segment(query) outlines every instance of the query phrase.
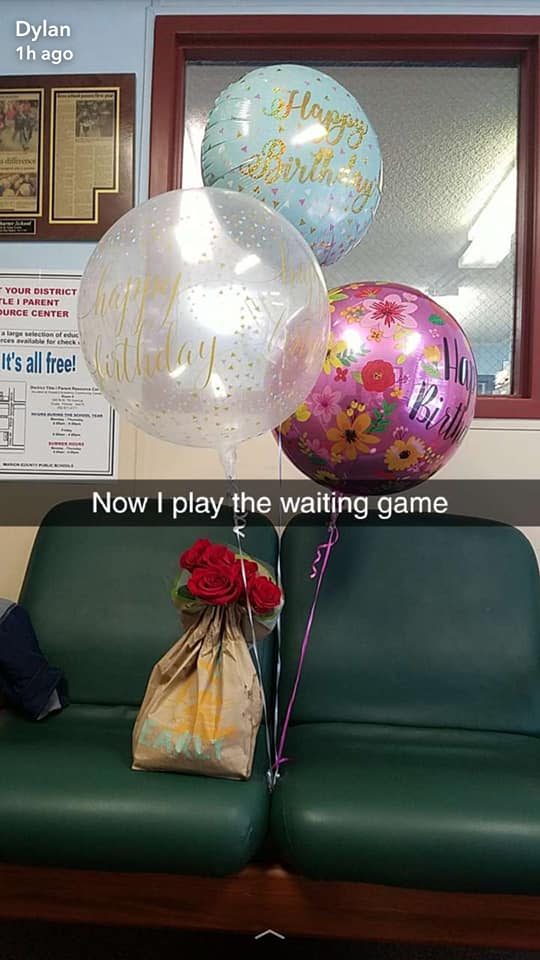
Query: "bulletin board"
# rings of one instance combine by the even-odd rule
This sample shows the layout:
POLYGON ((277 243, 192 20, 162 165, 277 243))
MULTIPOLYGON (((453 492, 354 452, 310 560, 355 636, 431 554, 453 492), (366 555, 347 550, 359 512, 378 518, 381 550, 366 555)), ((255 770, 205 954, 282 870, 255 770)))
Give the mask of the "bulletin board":
POLYGON ((0 77, 0 240, 19 241, 53 240, 57 241, 98 240, 115 221, 133 206, 134 109, 135 77, 130 74, 84 75, 0 77))

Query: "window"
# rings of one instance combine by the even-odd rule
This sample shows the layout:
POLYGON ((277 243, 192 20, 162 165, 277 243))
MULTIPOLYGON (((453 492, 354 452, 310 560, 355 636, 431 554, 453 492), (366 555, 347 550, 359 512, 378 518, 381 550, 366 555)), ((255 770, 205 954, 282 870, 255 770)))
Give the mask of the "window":
POLYGON ((538 50, 540 18, 370 17, 337 17, 331 24, 340 34, 328 34, 328 21, 317 17, 244 17, 212 18, 163 17, 157 18, 152 119, 151 192, 200 185, 199 152, 207 116, 219 91, 261 62, 291 61, 311 64, 331 74, 357 97, 377 130, 384 160, 383 200, 369 233, 351 253, 324 271, 329 286, 362 280, 392 280, 425 290, 457 317, 473 343, 479 372, 477 416, 540 417, 540 371, 538 313, 540 308, 535 245, 538 160, 538 50))

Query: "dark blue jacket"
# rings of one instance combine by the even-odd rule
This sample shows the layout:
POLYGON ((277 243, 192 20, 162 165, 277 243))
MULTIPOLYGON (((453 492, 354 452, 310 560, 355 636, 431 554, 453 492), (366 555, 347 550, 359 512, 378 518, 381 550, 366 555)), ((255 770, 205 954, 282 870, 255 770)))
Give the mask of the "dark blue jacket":
POLYGON ((67 704, 67 694, 65 678, 60 670, 49 665, 47 660, 41 651, 28 614, 22 607, 11 601, 0 598, 0 692, 10 705, 22 710, 34 719, 40 719, 54 710, 60 709, 67 704))

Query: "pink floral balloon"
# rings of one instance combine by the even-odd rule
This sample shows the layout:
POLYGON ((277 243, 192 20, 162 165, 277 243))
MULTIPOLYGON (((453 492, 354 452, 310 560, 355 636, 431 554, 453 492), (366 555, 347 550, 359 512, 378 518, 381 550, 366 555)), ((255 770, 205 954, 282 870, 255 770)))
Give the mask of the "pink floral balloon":
POLYGON ((477 383, 476 367, 471 347, 458 322, 442 307, 419 291, 397 283, 355 283, 329 291, 332 314, 331 334, 323 369, 307 400, 280 427, 284 452, 306 476, 342 492, 373 492, 410 487, 432 476, 451 456, 464 437, 473 418, 477 383))

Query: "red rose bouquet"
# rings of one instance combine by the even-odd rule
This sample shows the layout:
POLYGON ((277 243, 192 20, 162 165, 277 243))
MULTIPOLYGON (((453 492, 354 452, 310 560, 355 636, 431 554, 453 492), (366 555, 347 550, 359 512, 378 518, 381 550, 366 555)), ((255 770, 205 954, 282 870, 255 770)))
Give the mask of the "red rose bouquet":
POLYGON ((269 568, 250 556, 240 555, 227 546, 199 538, 179 559, 180 573, 172 589, 172 600, 182 614, 185 633, 153 669, 133 732, 133 768, 137 770, 161 770, 245 779, 250 776, 258 730, 262 719, 263 699, 259 680, 248 644, 253 639, 249 611, 252 617, 256 640, 260 640, 274 628, 283 604, 283 595, 269 568))
MULTIPOLYGON (((229 606, 236 603, 246 614, 250 606, 255 621, 268 632, 273 629, 283 605, 282 591, 275 581, 270 570, 260 562, 243 553, 242 557, 227 546, 220 544, 212 544, 208 539, 199 539, 179 557, 181 572, 174 585, 172 592, 173 603, 185 614, 198 614, 207 606, 229 606)), ((256 634, 261 637, 261 630, 256 634)))

